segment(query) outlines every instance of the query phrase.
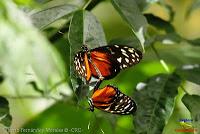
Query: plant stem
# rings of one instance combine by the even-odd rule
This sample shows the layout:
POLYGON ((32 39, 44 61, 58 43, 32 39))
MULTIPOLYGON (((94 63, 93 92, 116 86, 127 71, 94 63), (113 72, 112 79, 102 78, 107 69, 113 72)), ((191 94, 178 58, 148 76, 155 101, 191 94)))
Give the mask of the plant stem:
POLYGON ((92 1, 93 0, 88 0, 86 4, 84 4, 83 9, 84 11, 92 1))
POLYGON ((181 83, 180 88, 187 94, 189 94, 187 90, 182 86, 182 85, 181 83))
POLYGON ((151 46, 156 56, 159 60, 161 64, 167 73, 171 73, 170 72, 168 65, 166 63, 160 56, 153 44, 151 44, 151 46))

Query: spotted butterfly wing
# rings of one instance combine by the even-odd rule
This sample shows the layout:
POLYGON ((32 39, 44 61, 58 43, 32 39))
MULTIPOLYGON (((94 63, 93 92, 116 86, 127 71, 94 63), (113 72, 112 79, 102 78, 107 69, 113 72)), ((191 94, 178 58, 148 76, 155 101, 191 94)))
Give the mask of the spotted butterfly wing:
POLYGON ((87 52, 81 51, 79 53, 78 52, 74 58, 75 69, 81 77, 82 77, 86 79, 86 81, 89 81, 91 77, 91 72, 88 59, 87 52))
POLYGON ((90 100, 89 99, 90 109, 92 111, 94 111, 94 107, 101 110, 114 114, 120 114, 124 115, 131 114, 135 112, 137 108, 136 103, 128 96, 124 94, 117 88, 113 86, 109 85, 107 85, 107 86, 101 89, 95 91, 92 96, 90 100))
POLYGON ((142 53, 138 50, 132 47, 119 45, 113 45, 111 46, 105 46, 96 48, 86 51, 81 51, 77 53, 74 59, 75 67, 78 74, 86 79, 86 81, 89 81, 91 77, 92 76, 96 78, 102 77, 105 79, 110 79, 116 76, 120 71, 121 70, 132 66, 138 63, 139 63, 142 58, 142 53))

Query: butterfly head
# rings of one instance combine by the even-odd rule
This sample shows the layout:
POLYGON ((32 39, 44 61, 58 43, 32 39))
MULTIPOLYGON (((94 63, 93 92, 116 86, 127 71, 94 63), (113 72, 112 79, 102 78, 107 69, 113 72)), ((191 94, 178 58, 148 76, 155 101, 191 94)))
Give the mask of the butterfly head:
POLYGON ((87 45, 85 44, 83 44, 82 47, 81 47, 84 52, 88 52, 89 51, 87 45))

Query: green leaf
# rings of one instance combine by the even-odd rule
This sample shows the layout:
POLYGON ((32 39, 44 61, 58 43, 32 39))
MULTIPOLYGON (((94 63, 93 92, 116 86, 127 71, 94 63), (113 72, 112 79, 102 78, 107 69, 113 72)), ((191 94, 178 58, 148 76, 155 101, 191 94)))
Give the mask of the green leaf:
POLYGON ((145 82, 137 86, 137 90, 134 94, 134 98, 138 106, 138 109, 135 116, 134 120, 134 124, 136 133, 155 134, 161 134, 165 125, 168 121, 172 113, 174 107, 175 97, 176 96, 178 92, 178 88, 181 81, 178 75, 174 74, 166 75, 168 74, 159 74, 157 75, 152 77, 145 82))
POLYGON ((9 127, 11 124, 12 118, 9 112, 9 105, 8 101, 4 98, 0 96, 0 123, 6 126, 7 127, 9 127))
POLYGON ((17 92, 27 94, 27 83, 30 79, 37 82, 39 88, 46 91, 50 89, 54 84, 64 79, 66 72, 64 66, 59 54, 57 52, 38 30, 32 26, 30 20, 26 17, 24 13, 20 11, 12 1, 0 1, 0 8, 4 14, 0 15, 0 39, 1 37, 0 44, 0 66, 2 74, 9 84, 8 88, 12 90, 10 91, 17 90, 21 90, 17 92), (23 91, 25 88, 26 92, 23 91))
POLYGON ((101 25, 98 21, 96 17, 91 13, 87 11, 83 11, 82 10, 75 12, 71 21, 69 33, 68 38, 69 36, 69 41, 71 46, 71 50, 74 58, 74 53, 75 55, 78 51, 82 50, 81 47, 84 43, 85 44, 87 45, 89 49, 95 48, 101 46, 103 46, 107 44, 105 37, 105 35, 103 29, 101 25))
POLYGON ((74 12, 79 9, 76 6, 67 4, 63 4, 65 5, 61 5, 53 7, 52 7, 48 9, 43 10, 35 13, 30 16, 34 25, 39 28, 41 29, 52 23, 57 20, 74 12))
POLYGON ((181 67, 176 69, 176 73, 178 74, 185 79, 192 82, 200 85, 200 65, 198 64, 194 64, 192 65, 184 65, 181 67))
POLYGON ((112 0, 112 3, 113 5, 119 13, 124 20, 130 25, 133 30, 137 32, 138 30, 139 32, 139 29, 143 28, 144 32, 146 30, 147 22, 145 18, 141 12, 140 11, 135 0, 122 0, 124 1, 118 0, 112 0))
POLYGON ((144 50, 144 41, 145 43, 144 35, 146 32, 146 28, 148 23, 147 23, 146 19, 140 11, 135 0, 112 0, 112 3, 115 8, 119 13, 124 20, 129 24, 134 33, 137 37, 141 44, 144 50))
POLYGON ((72 18, 70 26, 69 35, 68 34, 70 45, 70 75, 72 83, 73 89, 77 90, 76 89, 77 85, 80 85, 80 83, 77 84, 77 77, 74 70, 74 61, 73 63, 74 57, 77 52, 82 50, 82 45, 85 44, 87 45, 89 49, 95 48, 101 46, 103 46, 107 44, 103 30, 100 24, 96 18, 93 14, 87 11, 80 10, 80 11, 75 12, 72 18))
POLYGON ((200 129, 200 102, 199 104, 200 100, 200 96, 194 95, 190 95, 186 94, 182 99, 183 102, 188 109, 190 111, 191 115, 193 121, 192 122, 194 128, 197 129, 198 132, 200 129))

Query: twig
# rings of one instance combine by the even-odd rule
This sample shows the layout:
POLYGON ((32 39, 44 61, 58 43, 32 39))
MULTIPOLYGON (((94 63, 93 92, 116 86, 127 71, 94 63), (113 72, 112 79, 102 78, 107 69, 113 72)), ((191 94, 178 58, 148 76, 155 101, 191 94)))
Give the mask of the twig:
POLYGON ((165 70, 165 71, 169 73, 170 71, 168 65, 166 63, 160 56, 153 44, 151 44, 151 46, 156 56, 159 60, 161 64, 165 70))
POLYGON ((93 0, 89 0, 85 3, 87 4, 84 4, 83 9, 84 11, 92 1, 93 0))

